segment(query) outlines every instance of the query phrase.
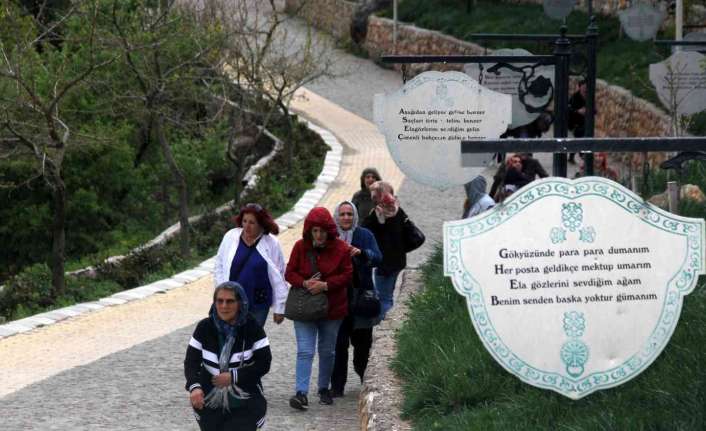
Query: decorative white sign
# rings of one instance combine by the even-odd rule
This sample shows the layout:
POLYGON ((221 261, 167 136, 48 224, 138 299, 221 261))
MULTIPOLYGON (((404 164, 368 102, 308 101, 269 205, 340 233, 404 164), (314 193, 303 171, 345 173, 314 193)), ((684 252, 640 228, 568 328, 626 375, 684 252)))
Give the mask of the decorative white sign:
POLYGON ((568 16, 571 12, 576 4, 576 0, 543 0, 543 6, 545 14, 551 18, 559 20, 562 20, 568 16))
MULTIPOLYGON (((492 160, 492 154, 476 154, 470 168, 462 166, 461 141, 497 138, 506 130, 511 118, 511 96, 498 93, 484 88, 466 74, 459 72, 431 72, 421 73, 392 94, 376 94, 374 104, 374 117, 379 129, 384 135, 390 154, 403 172, 416 181, 441 189, 464 184, 479 174, 492 160)), ((468 166, 469 159, 464 157, 464 163, 468 166)))
POLYGON ((694 289, 699 275, 705 272, 705 221, 672 215, 648 203, 619 184, 600 177, 586 177, 576 180, 551 178, 535 181, 522 188, 502 204, 476 217, 444 223, 444 271, 452 280, 456 290, 466 298, 469 312, 476 332, 493 358, 509 372, 530 385, 552 390, 573 399, 625 383, 646 369, 659 355, 667 344, 677 324, 684 297, 694 289))
MULTIPOLYGON (((528 124, 537 118, 552 103, 554 91, 554 67, 534 65, 530 63, 499 64, 495 63, 469 63, 464 66, 464 72, 478 81, 485 88, 512 96, 512 120, 510 128, 514 128, 528 124)), ((513 56, 529 56, 533 53, 523 49, 500 49, 494 51, 492 55, 513 56)))
POLYGON ((644 41, 652 39, 655 37, 664 19, 665 15, 665 11, 660 11, 645 3, 637 3, 625 10, 618 12, 619 17, 624 32, 632 39, 638 41, 644 41))
POLYGON ((706 56, 694 51, 680 51, 675 53, 663 62, 650 65, 649 72, 650 81, 656 89, 659 99, 669 111, 675 111, 680 115, 691 115, 703 111, 706 107, 706 56))

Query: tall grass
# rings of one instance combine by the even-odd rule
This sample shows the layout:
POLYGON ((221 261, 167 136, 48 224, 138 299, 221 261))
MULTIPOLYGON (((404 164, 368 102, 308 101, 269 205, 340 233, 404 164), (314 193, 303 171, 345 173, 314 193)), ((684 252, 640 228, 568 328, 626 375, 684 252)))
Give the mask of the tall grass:
POLYGON ((398 333, 398 352, 392 366, 402 379, 404 388, 403 416, 413 421, 415 430, 572 430, 706 430, 706 330, 706 287, 703 278, 694 292, 685 298, 681 319, 669 344, 657 359, 646 371, 619 387, 596 392, 579 401, 572 401, 551 391, 538 389, 523 383, 500 367, 484 348, 470 321, 464 298, 456 293, 449 279, 443 276, 442 252, 439 248, 423 269, 426 289, 412 299, 408 319, 398 333))

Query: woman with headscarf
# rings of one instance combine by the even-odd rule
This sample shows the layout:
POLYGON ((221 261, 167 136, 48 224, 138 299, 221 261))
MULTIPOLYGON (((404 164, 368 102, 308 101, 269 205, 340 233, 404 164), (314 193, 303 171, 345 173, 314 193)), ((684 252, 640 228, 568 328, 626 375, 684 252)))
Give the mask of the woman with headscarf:
POLYGON ((381 306, 380 320, 384 319, 388 311, 392 308, 395 283, 400 272, 406 267, 405 226, 409 218, 399 205, 398 199, 394 195, 394 191, 391 185, 383 181, 379 181, 371 185, 372 199, 376 206, 372 212, 360 224, 372 232, 382 253, 382 261, 379 266, 374 269, 374 284, 380 298, 381 306))
POLYGON ((313 295, 326 294, 328 301, 328 312, 326 318, 314 321, 293 321, 297 344, 295 395, 290 400, 290 407, 305 411, 308 407, 308 393, 314 354, 318 343, 319 362, 318 389, 320 404, 329 405, 334 403, 329 388, 334 363, 336 340, 341 322, 348 312, 347 289, 351 282, 353 272, 349 247, 347 243, 339 239, 336 225, 329 211, 322 207, 314 207, 305 218, 302 238, 295 243, 286 269, 285 277, 293 289, 306 289, 313 295))
POLYGON ((375 168, 370 167, 363 169, 360 179, 360 190, 355 193, 350 201, 355 205, 357 211, 361 218, 365 218, 373 209, 375 205, 372 200, 370 186, 377 181, 381 181, 381 177, 378 171, 375 168))
MULTIPOLYGON (((334 217, 338 230, 339 237, 349 245, 349 251, 353 265, 353 280, 348 289, 348 299, 350 304, 365 291, 375 291, 372 276, 372 269, 381 262, 382 256, 374 236, 368 229, 358 226, 358 215, 355 205, 349 201, 344 201, 337 205, 334 211, 334 217)), ((353 314, 354 310, 349 307, 349 313, 343 321, 340 327, 337 338, 335 360, 331 382, 331 397, 339 397, 343 396, 347 380, 348 362, 348 351, 349 345, 353 345, 353 361, 354 369, 362 381, 367 364, 372 343, 372 327, 379 323, 379 317, 369 317, 357 316, 353 314)))
POLYGON ((479 175, 468 183, 464 185, 467 197, 464 203, 463 213, 462 218, 472 217, 481 213, 495 206, 495 201, 485 192, 487 184, 486 180, 483 176, 479 175))
POLYGON ((185 388, 190 392, 190 401, 201 431, 250 430, 255 430, 263 427, 267 405, 260 380, 270 370, 271 356, 269 342, 263 329, 248 312, 248 299, 242 286, 234 282, 225 282, 215 289, 209 315, 198 323, 189 342, 184 363, 186 382, 185 388))
POLYGON ((275 235, 279 234, 279 228, 267 210, 258 204, 250 203, 241 208, 235 220, 236 227, 225 234, 221 243, 215 260, 214 281, 216 286, 227 281, 234 281, 243 286, 251 306, 250 311, 260 325, 264 327, 271 306, 273 310, 273 321, 278 324, 282 322, 288 287, 284 278, 285 263, 281 247, 275 235))

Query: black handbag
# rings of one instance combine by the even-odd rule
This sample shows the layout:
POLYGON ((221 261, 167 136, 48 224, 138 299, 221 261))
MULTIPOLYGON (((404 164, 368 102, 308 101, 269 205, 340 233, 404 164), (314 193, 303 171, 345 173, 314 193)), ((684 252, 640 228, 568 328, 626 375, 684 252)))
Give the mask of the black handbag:
POLYGON ((369 318, 376 317, 380 314, 381 308, 381 304, 378 295, 374 290, 360 289, 354 289, 353 303, 351 309, 352 314, 357 317, 369 318))
POLYGON ((403 230, 403 239, 404 249, 407 253, 415 250, 423 245, 425 241, 425 236, 423 232, 408 218, 404 221, 403 230))
MULTIPOLYGON (((294 321, 313 321, 326 318, 328 314, 328 296, 324 293, 320 293, 313 296, 305 287, 299 288, 290 288, 285 305, 285 317, 294 321)), ((319 273, 313 251, 309 250, 307 254, 311 262, 313 273, 319 273)))

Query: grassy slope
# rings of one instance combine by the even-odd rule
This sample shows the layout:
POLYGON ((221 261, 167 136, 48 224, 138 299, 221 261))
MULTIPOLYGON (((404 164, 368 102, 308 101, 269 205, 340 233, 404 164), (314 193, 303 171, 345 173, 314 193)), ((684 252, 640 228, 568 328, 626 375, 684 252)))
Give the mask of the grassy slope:
POLYGON ((449 279, 443 276, 441 250, 424 267, 426 290, 413 299, 408 320, 398 334, 398 354, 392 366, 404 380, 405 400, 402 414, 413 420, 416 430, 698 430, 705 427, 706 387, 706 352, 702 347, 706 342, 706 294, 704 280, 685 300, 681 318, 669 345, 649 368, 633 380, 617 388, 600 391, 576 402, 550 391, 538 389, 523 383, 500 367, 485 349, 472 327, 464 299, 455 292, 449 279))

